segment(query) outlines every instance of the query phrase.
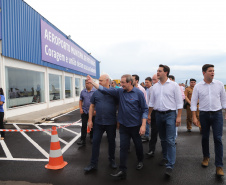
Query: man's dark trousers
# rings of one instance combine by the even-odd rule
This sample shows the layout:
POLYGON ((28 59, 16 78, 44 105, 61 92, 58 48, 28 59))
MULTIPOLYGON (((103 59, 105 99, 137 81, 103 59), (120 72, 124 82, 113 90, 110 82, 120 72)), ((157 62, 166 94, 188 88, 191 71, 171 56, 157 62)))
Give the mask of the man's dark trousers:
POLYGON ((158 129, 156 123, 155 112, 157 111, 153 110, 151 116, 151 138, 149 142, 149 152, 151 151, 155 152, 156 145, 158 136, 158 129))
POLYGON ((93 126, 93 138, 92 149, 91 164, 95 166, 97 166, 98 162, 100 147, 102 137, 104 132, 106 131, 108 140, 108 153, 109 161, 114 160, 115 160, 115 146, 116 128, 116 124, 112 125, 102 125, 95 123, 93 126))
MULTIPOLYGON (((81 140, 85 141, 86 140, 87 132, 87 123, 89 118, 89 114, 82 113, 84 114, 81 115, 82 121, 81 136, 81 140)), ((92 140, 93 136, 93 129, 91 129, 90 133, 90 137, 92 140)), ((92 120, 94 124, 95 117, 94 115, 92 119, 92 120)))
POLYGON ((130 139, 132 138, 136 149, 136 153, 138 161, 139 162, 143 162, 143 148, 142 141, 141 137, 139 133, 141 125, 133 127, 125 127, 124 125, 120 124, 120 160, 120 164, 119 169, 125 172, 126 172, 127 168, 126 165, 128 153, 128 151, 130 144, 130 139))
POLYGON ((215 158, 215 166, 218 167, 223 167, 223 146, 222 142, 223 122, 223 117, 222 110, 218 110, 220 111, 210 111, 206 112, 204 111, 200 111, 200 120, 202 131, 202 146, 203 156, 206 157, 210 157, 209 148, 209 140, 210 130, 210 126, 212 126, 213 138, 214 138, 215 158))

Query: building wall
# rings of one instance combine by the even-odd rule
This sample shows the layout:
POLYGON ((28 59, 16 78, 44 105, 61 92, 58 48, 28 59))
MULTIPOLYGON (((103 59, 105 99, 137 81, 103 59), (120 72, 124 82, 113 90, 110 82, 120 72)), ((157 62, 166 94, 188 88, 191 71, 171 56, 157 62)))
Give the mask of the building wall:
MULTIPOLYGON (((26 3, 21 0, 0 0, 0 9, 1 7, 0 16, 0 54, 1 52, 0 61, 0 86, 5 90, 6 102, 4 105, 5 115, 5 120, 9 117, 15 116, 40 110, 73 102, 79 100, 79 97, 75 95, 75 78, 80 78, 80 89, 82 90, 84 84, 82 80, 86 79, 87 74, 79 71, 67 68, 51 63, 42 60, 41 47, 41 20, 45 21, 49 25, 62 35, 63 37, 68 38, 63 32, 53 25, 26 3), (10 90, 7 83, 8 79, 8 68, 22 69, 44 73, 44 95, 45 99, 44 102, 12 107, 9 107, 9 96, 10 90), (50 101, 49 80, 49 74, 56 74, 62 76, 61 86, 62 88, 62 97, 58 100, 50 101), (65 76, 72 77, 72 98, 66 98, 65 96, 65 76)), ((96 76, 91 75, 94 79, 98 79, 100 76, 100 62, 90 55, 96 62, 96 76)), ((72 40, 69 40, 87 54, 89 54, 85 50, 72 40)))
MULTIPOLYGON (((1 11, 2 17, 1 15, 2 35, 2 55, 31 63, 36 64, 55 69, 72 73, 80 75, 86 76, 86 74, 75 70, 70 69, 46 62, 41 60, 41 19, 44 21, 66 38, 68 37, 66 35, 37 12, 22 0, 1 0, 1 11)), ((97 70, 96 76, 91 77, 99 79, 100 73, 99 67, 99 62, 92 56, 91 56, 96 62, 96 72, 97 70)), ((86 53, 89 54, 85 50, 72 40, 69 40, 73 43, 86 53)))

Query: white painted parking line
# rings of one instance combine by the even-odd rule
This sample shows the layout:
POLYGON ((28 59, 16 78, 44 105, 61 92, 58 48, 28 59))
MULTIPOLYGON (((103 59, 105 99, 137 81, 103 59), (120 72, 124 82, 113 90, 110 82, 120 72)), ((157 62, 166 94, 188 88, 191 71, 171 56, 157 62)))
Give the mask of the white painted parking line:
POLYGON ((66 128, 61 128, 67 131, 77 135, 78 133, 73 131, 66 128))
POLYGON ((79 133, 76 137, 69 142, 69 144, 68 144, 62 149, 62 153, 64 153, 74 142, 78 140, 78 139, 81 135, 81 133, 79 133))
POLYGON ((14 124, 19 125, 34 125, 34 123, 6 123, 6 125, 10 125, 14 124))
MULTIPOLYGON (((45 123, 47 122, 40 124, 35 124, 37 125, 50 126, 50 125, 53 126, 66 125, 71 124, 74 122, 70 123, 45 123)), ((72 125, 76 125, 81 123, 79 122, 75 124, 72 125)))
POLYGON ((64 114, 58 116, 51 119, 53 121, 58 118, 68 114, 74 111, 79 109, 80 108, 73 110, 64 114))
MULTIPOLYGON (((69 143, 64 140, 60 138, 59 139, 60 141, 65 144, 67 144, 69 143)), ((38 125, 34 125, 35 127, 39 129, 44 129, 38 126, 38 125)), ((51 136, 51 133, 46 131, 43 132, 51 136)))
POLYGON ((4 151, 6 155, 6 158, 9 159, 13 159, 12 155, 9 150, 4 140, 1 140, 0 142, 4 151))
POLYGON ((7 160, 12 161, 49 161, 49 159, 39 159, 25 158, 11 158, 13 159, 7 158, 1 158, 0 156, 0 160, 5 161, 9 161, 7 160))
MULTIPOLYGON (((35 125, 41 125, 41 126, 58 126, 61 125, 64 126, 72 123, 47 123, 47 122, 45 122, 40 124, 35 124, 35 125)), ((74 126, 81 126, 82 124, 81 122, 79 122, 70 126, 73 126, 74 125, 74 126)), ((73 122, 72 122, 73 123, 73 122)))
MULTIPOLYGON (((1 140, 0 143, 1 144, 6 156, 7 157, 0 157, 0 162, 1 160, 4 161, 30 161, 45 162, 49 161, 49 154, 40 146, 30 137, 25 133, 27 132, 20 132, 33 146, 43 154, 46 158, 42 159, 30 158, 13 158, 12 154, 11 154, 9 149, 6 144, 4 140, 1 140)), ((72 133, 76 136, 71 138, 73 139, 69 142, 66 142, 66 141, 60 138, 59 139, 61 142, 65 144, 64 148, 62 150, 62 154, 68 150, 78 139, 81 135, 81 133, 78 133, 73 131, 68 128, 62 128, 62 132, 64 130, 72 133)), ((48 126, 46 125, 56 126, 58 127, 70 124, 71 123, 43 123, 39 124, 27 123, 14 123, 10 125, 13 125, 16 129, 20 130, 20 127, 17 125, 28 125, 35 126, 36 128, 41 130, 42 128, 39 126, 48 126)), ((51 136, 51 132, 45 131, 43 131, 47 134, 51 136)), ((76 126, 81 125, 81 123, 75 123, 76 126)), ((71 126, 73 126, 72 124, 71 126)))
MULTIPOLYGON (((49 154, 42 148, 33 140, 24 132, 20 132, 24 137, 38 149, 46 158, 49 158, 49 154)), ((20 129, 16 124, 12 124, 18 129, 20 129)))

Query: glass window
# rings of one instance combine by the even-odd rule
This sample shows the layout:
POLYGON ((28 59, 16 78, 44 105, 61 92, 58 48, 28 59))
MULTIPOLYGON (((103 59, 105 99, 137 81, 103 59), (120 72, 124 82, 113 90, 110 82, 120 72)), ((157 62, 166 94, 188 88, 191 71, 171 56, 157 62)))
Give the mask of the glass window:
POLYGON ((80 96, 81 89, 80 86, 80 79, 79 78, 75 78, 75 95, 76 97, 80 96))
POLYGON ((45 94, 44 83, 44 73, 42 72, 38 72, 29 70, 21 69, 16 68, 6 67, 6 88, 7 88, 6 92, 7 106, 9 108, 11 108, 25 105, 43 102, 45 102, 45 97, 44 92, 45 94))
POLYGON ((72 78, 71 77, 65 76, 65 98, 69 98, 72 97, 72 78))
POLYGON ((62 83, 62 76, 53 74, 49 74, 49 94, 50 98, 49 96, 50 101, 61 99, 62 99, 62 88, 61 83, 62 85, 61 81, 62 83))
POLYGON ((86 79, 83 79, 83 89, 87 88, 86 87, 85 82, 86 79))

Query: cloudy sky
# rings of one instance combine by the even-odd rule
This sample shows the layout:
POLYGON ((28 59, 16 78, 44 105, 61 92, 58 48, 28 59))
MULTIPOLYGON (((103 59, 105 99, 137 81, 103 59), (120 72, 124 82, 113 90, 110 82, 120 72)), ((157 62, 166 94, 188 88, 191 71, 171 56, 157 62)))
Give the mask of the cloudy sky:
POLYGON ((175 76, 178 83, 185 82, 186 79, 195 78, 199 81, 203 79, 201 69, 202 65, 209 63, 215 65, 215 78, 221 80, 226 84, 226 10, 226 0, 63 0, 24 0, 43 16, 67 35, 71 35, 71 39, 73 40, 100 61, 101 72, 107 73, 114 79, 120 79, 121 75, 127 73, 140 75, 140 81, 144 81, 145 77, 153 75, 156 71, 159 64, 167 64, 171 69, 171 73, 175 76))

